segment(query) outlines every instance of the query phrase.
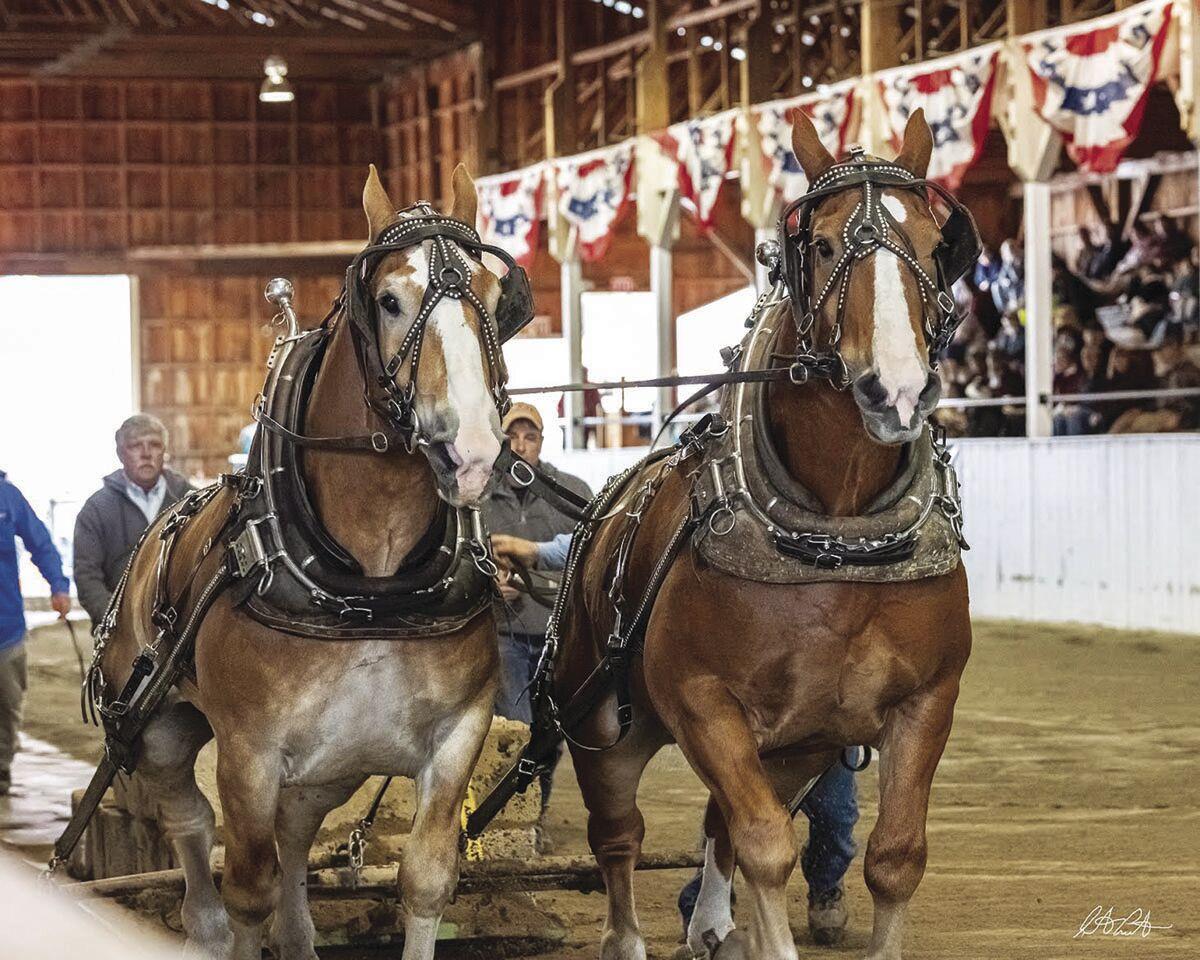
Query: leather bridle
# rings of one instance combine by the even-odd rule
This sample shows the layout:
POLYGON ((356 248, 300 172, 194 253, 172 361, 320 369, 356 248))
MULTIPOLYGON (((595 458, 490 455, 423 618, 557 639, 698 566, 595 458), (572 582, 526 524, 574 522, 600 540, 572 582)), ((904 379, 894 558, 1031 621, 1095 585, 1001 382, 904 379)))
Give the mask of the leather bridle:
POLYGON ((779 222, 780 257, 773 279, 786 281, 795 316, 800 365, 842 390, 850 385, 849 373, 839 351, 845 316, 847 295, 854 266, 882 250, 892 252, 918 282, 923 305, 923 322, 931 367, 935 364, 961 321, 949 288, 972 265, 980 253, 979 235, 969 211, 938 183, 918 177, 899 165, 867 156, 860 148, 852 148, 850 158, 836 164, 813 181, 808 191, 784 209, 779 222), (952 212, 942 228, 942 241, 935 252, 933 275, 922 265, 910 238, 881 201, 885 191, 906 190, 928 200, 929 190, 939 195, 952 212), (813 281, 812 249, 821 241, 812 235, 811 223, 815 210, 827 197, 858 189, 861 197, 841 229, 841 253, 824 283, 816 290, 813 281), (816 344, 817 318, 822 316, 831 299, 836 303, 827 341, 822 348, 816 344))
POLYGON ((351 332, 368 406, 384 420, 388 429, 361 436, 317 437, 296 433, 268 415, 259 403, 254 416, 264 427, 293 444, 315 449, 364 450, 383 454, 401 444, 409 453, 430 444, 416 412, 416 387, 426 328, 435 309, 444 299, 466 302, 476 314, 489 372, 492 397, 502 418, 511 404, 507 391, 507 370, 500 346, 533 319, 533 304, 526 272, 502 249, 482 242, 477 232, 466 222, 439 214, 423 200, 399 212, 399 220, 382 231, 348 266, 344 287, 320 329, 327 331, 334 316, 344 315, 351 332), (371 292, 371 282, 386 257, 429 242, 429 274, 420 307, 396 351, 385 361, 382 349, 378 307, 371 292), (500 280, 501 294, 492 312, 470 285, 474 271, 483 269, 482 254, 495 256, 508 271, 500 280), (407 378, 399 384, 396 377, 407 365, 407 378))

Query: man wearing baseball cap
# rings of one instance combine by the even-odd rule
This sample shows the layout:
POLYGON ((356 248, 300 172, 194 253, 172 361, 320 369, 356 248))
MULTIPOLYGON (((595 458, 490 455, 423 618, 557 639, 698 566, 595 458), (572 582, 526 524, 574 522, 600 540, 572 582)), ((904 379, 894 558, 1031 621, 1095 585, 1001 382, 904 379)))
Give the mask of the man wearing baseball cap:
MULTIPOLYGON (((496 705, 496 714, 527 723, 531 721, 528 687, 544 646, 549 610, 515 588, 502 572, 500 587, 505 603, 499 617, 500 629, 501 683, 496 705)), ((505 474, 484 509, 490 533, 513 536, 538 542, 552 540, 557 534, 570 534, 575 522, 505 474)), ((592 495, 586 483, 579 478, 556 469, 541 458, 544 421, 535 406, 527 403, 514 403, 502 421, 502 427, 514 452, 553 480, 580 496, 590 499, 592 495)), ((542 781, 543 810, 549 798, 550 777, 542 781)))

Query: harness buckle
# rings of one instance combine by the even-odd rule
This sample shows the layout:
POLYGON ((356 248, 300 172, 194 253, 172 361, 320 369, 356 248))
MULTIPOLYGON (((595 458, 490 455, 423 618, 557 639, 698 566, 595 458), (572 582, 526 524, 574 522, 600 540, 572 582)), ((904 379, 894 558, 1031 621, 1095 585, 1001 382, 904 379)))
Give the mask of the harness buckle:
POLYGON ((230 544, 230 549, 239 577, 245 577, 258 566, 266 564, 267 552, 260 533, 257 528, 258 524, 251 522, 246 524, 243 530, 230 544))
POLYGON ((523 460, 515 460, 509 468, 509 474, 512 480, 518 485, 523 488, 531 486, 536 481, 536 475, 532 466, 523 460), (527 480, 517 474, 523 469, 528 475, 527 480))
POLYGON ((809 381, 811 373, 809 366, 803 360, 799 359, 790 366, 788 372, 789 379, 793 384, 802 385, 809 381))
POLYGON ((370 440, 372 448, 376 453, 382 454, 387 452, 389 448, 389 441, 386 435, 382 432, 376 431, 371 434, 370 440))

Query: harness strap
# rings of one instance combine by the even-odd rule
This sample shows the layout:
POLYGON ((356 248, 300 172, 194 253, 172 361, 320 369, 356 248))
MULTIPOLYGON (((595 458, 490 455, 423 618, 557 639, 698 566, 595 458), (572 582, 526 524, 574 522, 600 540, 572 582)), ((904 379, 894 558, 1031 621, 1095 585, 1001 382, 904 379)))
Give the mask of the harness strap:
POLYGON ((552 666, 550 660, 535 681, 534 714, 530 740, 519 758, 467 819, 465 833, 469 839, 477 838, 517 792, 523 793, 536 776, 553 761, 559 744, 566 738, 577 749, 598 752, 613 748, 625 739, 633 724, 630 670, 632 657, 641 651, 644 626, 667 574, 691 535, 707 516, 711 506, 702 511, 690 508, 673 535, 646 585, 634 614, 624 629, 610 640, 604 656, 559 712, 549 694, 552 666), (570 732, 586 719, 610 689, 616 692, 618 730, 612 742, 599 746, 583 744, 571 737, 570 732))
POLYGON ((69 857, 119 770, 132 773, 136 767, 142 730, 183 673, 192 654, 196 634, 205 614, 232 577, 228 564, 223 562, 203 588, 175 643, 162 661, 155 662, 142 650, 135 661, 135 670, 120 699, 124 709, 102 711, 106 733, 105 752, 78 806, 55 844, 49 867, 52 872, 69 857), (139 695, 135 689, 129 692, 137 677, 137 687, 148 677, 139 695))
POLYGON ((254 419, 268 431, 275 434, 291 444, 312 449, 339 450, 363 450, 381 454, 386 453, 403 442, 397 434, 377 430, 369 435, 338 437, 328 437, 304 435, 293 431, 268 414, 259 406, 255 406, 254 419))
POLYGON ((508 475, 515 484, 528 490, 577 523, 585 518, 590 502, 558 482, 541 470, 513 452, 509 443, 505 442, 496 461, 496 468, 508 475))

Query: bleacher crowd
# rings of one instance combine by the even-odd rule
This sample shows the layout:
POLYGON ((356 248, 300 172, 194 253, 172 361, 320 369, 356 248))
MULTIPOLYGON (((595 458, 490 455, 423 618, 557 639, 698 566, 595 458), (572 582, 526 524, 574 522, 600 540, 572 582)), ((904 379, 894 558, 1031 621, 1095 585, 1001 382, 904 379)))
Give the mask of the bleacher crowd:
MULTIPOLYGON (((1126 240, 1118 228, 1079 227, 1077 251, 1070 261, 1056 254, 1053 259, 1054 378, 1053 422, 1055 435, 1188 431, 1200 428, 1200 396, 1111 399, 1072 399, 1073 395, 1200 387, 1200 248, 1172 217, 1162 216, 1151 221, 1137 220, 1126 240)), ((974 273, 957 284, 954 294, 964 319, 940 366, 944 398, 1020 398, 1025 391, 1024 252, 1018 240, 1007 240, 997 253, 985 250, 974 273)), ((1022 436, 1025 431, 1025 407, 1017 403, 939 409, 936 417, 950 436, 1022 436)))

